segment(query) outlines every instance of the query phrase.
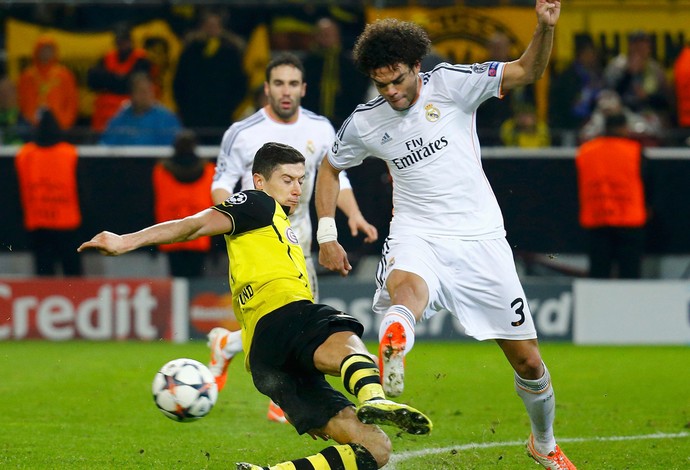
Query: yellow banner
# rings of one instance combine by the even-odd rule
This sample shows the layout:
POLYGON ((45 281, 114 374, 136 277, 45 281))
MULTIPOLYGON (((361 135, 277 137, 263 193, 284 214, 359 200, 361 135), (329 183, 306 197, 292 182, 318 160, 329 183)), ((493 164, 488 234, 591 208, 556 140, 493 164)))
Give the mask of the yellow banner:
POLYGON ((627 50, 627 35, 633 31, 642 30, 650 34, 654 39, 656 58, 667 67, 671 66, 680 49, 690 36, 690 3, 680 2, 645 2, 646 4, 626 3, 624 7, 621 3, 615 4, 601 2, 597 5, 585 5, 583 1, 576 5, 564 4, 556 31, 559 47, 555 57, 559 66, 563 66, 572 59, 574 52, 574 38, 579 34, 586 34, 592 37, 597 47, 610 55, 627 50))
MULTIPOLYGON (((91 33, 75 33, 53 28, 47 28, 9 18, 6 22, 6 35, 5 39, 8 71, 11 78, 16 82, 22 69, 32 62, 34 45, 40 35, 49 34, 58 44, 60 61, 75 73, 79 89, 81 115, 90 116, 92 108, 93 95, 86 86, 86 77, 89 68, 96 64, 103 54, 114 46, 114 37, 111 32, 91 33)), ((136 46, 148 48, 151 60, 157 63, 160 71, 161 83, 161 101, 171 109, 175 109, 172 93, 172 78, 181 46, 179 40, 167 23, 161 20, 155 20, 132 28, 132 36, 136 46)))

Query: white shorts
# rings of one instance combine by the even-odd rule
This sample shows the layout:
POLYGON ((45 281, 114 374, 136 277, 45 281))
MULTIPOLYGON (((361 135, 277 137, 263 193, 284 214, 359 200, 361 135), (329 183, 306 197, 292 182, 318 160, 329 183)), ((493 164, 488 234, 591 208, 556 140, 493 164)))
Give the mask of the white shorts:
POLYGON ((390 297, 385 284, 388 274, 393 270, 400 270, 416 274, 426 281, 429 292, 429 303, 423 315, 424 320, 443 309, 450 311, 457 319, 467 334, 479 340, 494 339, 533 339, 538 337, 527 301, 516 271, 512 251, 505 238, 485 240, 468 240, 411 236, 389 236, 385 243, 376 276, 377 290, 374 297, 373 311, 383 315, 391 304, 390 297))

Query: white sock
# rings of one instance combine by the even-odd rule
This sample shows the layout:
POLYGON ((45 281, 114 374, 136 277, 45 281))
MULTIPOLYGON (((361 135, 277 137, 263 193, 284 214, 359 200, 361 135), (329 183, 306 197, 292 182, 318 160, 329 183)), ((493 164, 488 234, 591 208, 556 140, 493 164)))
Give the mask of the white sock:
POLYGON ((524 379, 515 374, 515 389, 522 400, 524 404, 531 423, 531 429, 534 436, 534 444, 537 451, 541 454, 546 455, 555 449, 556 443, 553 429, 553 425, 555 417, 555 395, 551 383, 550 374, 544 364, 544 374, 540 379, 532 380, 524 379))
POLYGON ((241 329, 236 331, 231 331, 228 336, 228 341, 223 349, 223 353, 226 359, 230 359, 236 354, 242 351, 241 329))
POLYGON ((381 322, 379 329, 379 343, 382 340, 386 330, 391 323, 400 323, 404 329, 406 337, 406 346, 403 354, 406 355, 413 348, 415 336, 414 329, 416 321, 413 313, 406 307, 402 305, 392 305, 386 312, 381 322))

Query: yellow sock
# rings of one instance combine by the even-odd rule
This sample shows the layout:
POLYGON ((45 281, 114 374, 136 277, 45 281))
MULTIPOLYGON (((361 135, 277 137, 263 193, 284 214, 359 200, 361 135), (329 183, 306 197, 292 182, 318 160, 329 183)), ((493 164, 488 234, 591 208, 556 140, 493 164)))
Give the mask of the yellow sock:
POLYGON ((350 393, 356 396, 360 403, 375 398, 385 399, 385 394, 381 386, 379 369, 371 357, 361 354, 353 354, 345 358, 341 365, 341 375, 344 387, 350 393))
POLYGON ((354 470, 376 470, 378 467, 374 458, 367 449, 358 444, 346 444, 344 445, 336 445, 328 447, 317 454, 305 458, 279 464, 270 467, 270 470, 294 470, 308 468, 316 470, 331 470, 335 469, 354 470))

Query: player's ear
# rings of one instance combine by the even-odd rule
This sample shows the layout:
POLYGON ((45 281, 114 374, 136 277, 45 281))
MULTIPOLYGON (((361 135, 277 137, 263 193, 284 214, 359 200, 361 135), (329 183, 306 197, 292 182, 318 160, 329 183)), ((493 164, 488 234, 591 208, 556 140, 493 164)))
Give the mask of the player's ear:
POLYGON ((259 174, 254 172, 253 177, 254 187, 258 190, 262 190, 264 189, 264 185, 265 183, 263 177, 259 174))

